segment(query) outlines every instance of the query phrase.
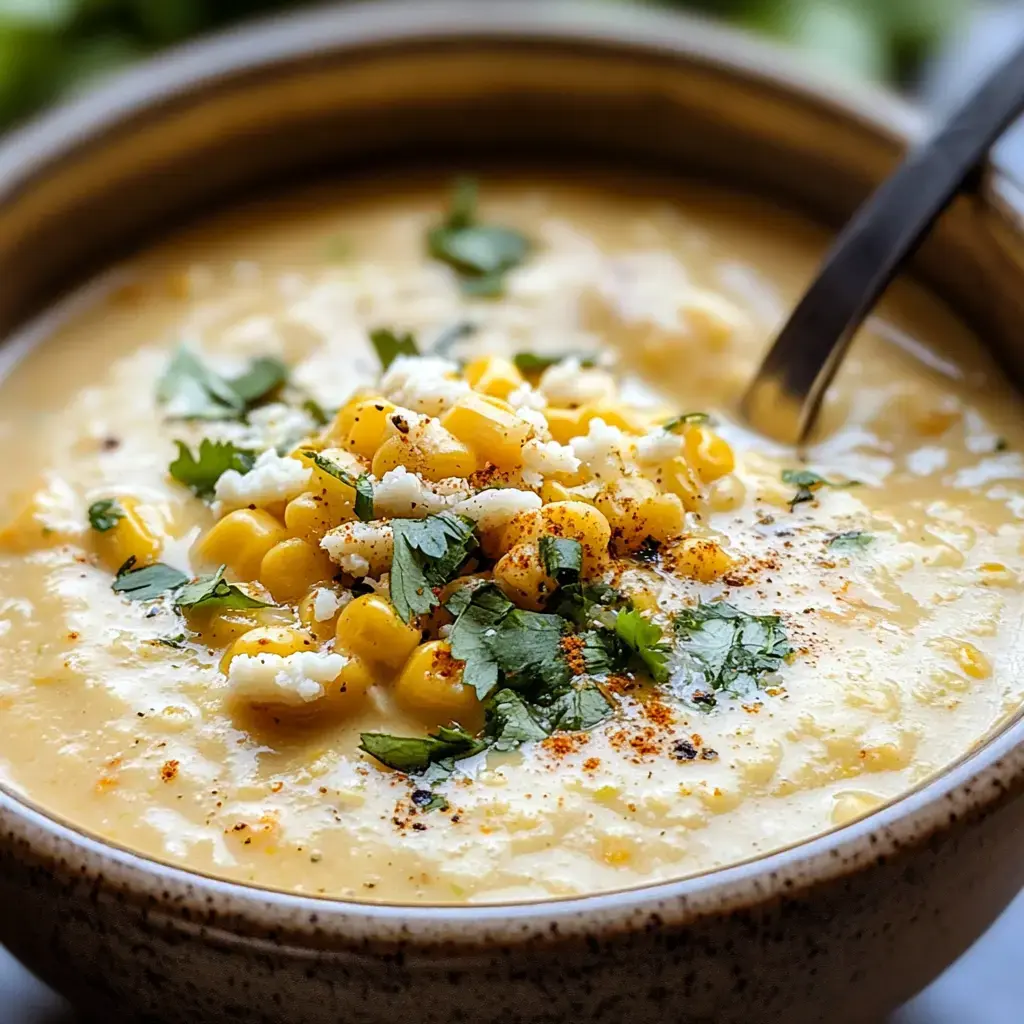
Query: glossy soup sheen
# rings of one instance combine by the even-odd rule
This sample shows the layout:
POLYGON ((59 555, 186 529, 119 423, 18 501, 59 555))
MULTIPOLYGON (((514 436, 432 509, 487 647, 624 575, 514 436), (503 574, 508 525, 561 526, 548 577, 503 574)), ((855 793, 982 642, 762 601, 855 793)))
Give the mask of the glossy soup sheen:
MULTIPOLYGON (((1015 714, 1021 699, 1019 660, 1024 453, 1019 401, 968 331, 930 297, 902 283, 859 338, 826 405, 824 429, 806 459, 746 432, 731 410, 770 332, 809 275, 825 237, 790 217, 732 196, 594 179, 590 183, 553 179, 483 179, 480 215, 523 232, 534 246, 496 299, 465 298, 449 268, 425 255, 424 237, 448 204, 448 182, 342 186, 247 208, 189 230, 109 275, 48 324, 2 384, 3 495, 8 520, 0 560, 0 770, 5 784, 79 827, 162 860, 260 886, 368 900, 449 902, 564 897, 682 877, 782 848, 860 817, 940 771, 1015 714), (163 535, 163 561, 191 573, 202 570, 189 551, 215 520, 207 504, 167 476, 175 441, 221 435, 224 425, 167 420, 154 388, 180 341, 226 368, 269 353, 289 364, 293 388, 331 410, 381 373, 366 332, 382 324, 414 332, 421 341, 467 318, 478 326, 455 354, 606 351, 630 402, 709 414, 738 461, 717 510, 687 517, 687 531, 728 551, 731 570, 707 583, 642 563, 631 578, 663 626, 678 609, 722 597, 752 615, 780 614, 793 653, 758 688, 704 707, 668 684, 619 691, 613 716, 593 729, 470 758, 442 788, 448 807, 424 810, 411 799, 424 785, 382 767, 356 747, 365 730, 423 736, 426 726, 390 701, 385 683, 352 715, 266 713, 229 699, 219 648, 153 642, 182 633, 182 618, 164 602, 129 602, 111 590, 113 567, 98 557, 86 510, 97 498, 136 498, 163 535), (799 486, 781 479, 785 469, 809 469, 844 486, 814 485, 809 499, 791 505, 799 486)), ((304 414, 283 416, 267 433, 314 429, 304 414)))

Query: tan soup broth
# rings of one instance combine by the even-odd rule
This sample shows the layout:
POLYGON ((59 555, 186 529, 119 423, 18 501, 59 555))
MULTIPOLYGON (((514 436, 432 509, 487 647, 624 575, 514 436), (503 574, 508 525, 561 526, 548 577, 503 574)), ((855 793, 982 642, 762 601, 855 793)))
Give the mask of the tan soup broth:
POLYGON ((856 343, 826 408, 825 429, 803 464, 789 451, 748 433, 730 411, 769 334, 807 279, 825 240, 805 224, 730 196, 597 182, 593 187, 556 180, 484 180, 480 216, 521 230, 534 244, 497 299, 465 298, 451 269, 425 255, 424 235, 445 213, 447 185, 326 190, 236 212, 184 233, 108 276, 47 325, 2 383, 3 494, 9 522, 0 556, 0 767, 5 784, 79 827, 151 856, 211 874, 279 889, 383 901, 515 900, 589 893, 688 875, 778 849, 859 817, 938 772, 1004 722, 1019 706, 1020 565, 1024 435, 1018 400, 968 332, 926 294, 901 284, 856 343), (154 393, 173 349, 183 340, 225 373, 267 354, 289 364, 293 391, 332 409, 381 372, 366 332, 383 325, 413 332, 423 343, 463 319, 478 325, 455 354, 605 351, 630 402, 707 413, 736 453, 736 469, 716 510, 687 514, 687 534, 721 544, 733 568, 708 584, 643 564, 620 580, 625 590, 642 582, 663 626, 675 609, 722 597, 752 615, 779 614, 794 653, 759 688, 703 708, 669 684, 618 690, 612 717, 588 732, 469 758, 443 787, 448 809, 421 810, 410 799, 421 783, 385 769, 357 749, 361 730, 424 736, 426 727, 394 705, 384 681, 353 714, 261 712, 229 698, 219 649, 156 642, 183 633, 183 620, 166 601, 130 602, 112 591, 113 568, 99 557, 86 509, 99 498, 135 498, 162 537, 162 561, 191 573, 210 569, 192 560, 196 538, 214 522, 209 506, 167 475, 177 440, 262 434, 261 445, 286 443, 312 424, 294 411, 256 426, 168 420, 154 393), (783 469, 807 469, 850 486, 813 486, 810 500, 789 506, 798 486, 781 481, 783 469))

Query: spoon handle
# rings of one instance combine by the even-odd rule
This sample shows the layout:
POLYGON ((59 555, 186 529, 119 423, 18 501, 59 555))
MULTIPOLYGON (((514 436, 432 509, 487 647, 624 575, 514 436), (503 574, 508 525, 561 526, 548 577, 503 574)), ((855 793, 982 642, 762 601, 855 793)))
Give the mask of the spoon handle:
POLYGON ((755 428, 786 443, 803 442, 816 417, 825 392, 838 368, 853 335, 870 312, 900 268, 984 158, 988 150, 1024 107, 1024 44, 956 110, 925 143, 910 152, 902 164, 859 209, 834 242, 816 278, 773 343, 742 402, 742 412, 755 428))

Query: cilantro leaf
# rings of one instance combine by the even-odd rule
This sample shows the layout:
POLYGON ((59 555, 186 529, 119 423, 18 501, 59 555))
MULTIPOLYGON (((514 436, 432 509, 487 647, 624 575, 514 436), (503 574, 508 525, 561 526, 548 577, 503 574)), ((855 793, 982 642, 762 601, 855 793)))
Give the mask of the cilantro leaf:
POLYGON ((868 548, 873 542, 874 538, 872 534, 864 531, 849 531, 832 536, 828 542, 828 546, 831 550, 843 552, 851 552, 868 548))
POLYGON ((268 603, 252 597, 235 585, 227 582, 223 577, 226 566, 222 565, 214 574, 201 576, 181 586, 175 599, 175 608, 191 610, 200 607, 208 608, 215 605, 220 608, 229 609, 244 609, 268 607, 268 603))
POLYGON ((183 345, 178 348, 157 384, 156 397, 160 403, 172 406, 171 415, 181 419, 237 419, 283 384, 287 378, 287 369, 279 360, 267 357, 253 360, 245 372, 237 378, 227 379, 204 364, 200 358, 187 347, 183 345))
POLYGON ((586 673, 592 676, 608 676, 625 670, 634 652, 613 631, 601 628, 588 631, 582 634, 583 642, 581 653, 586 673))
POLYGON ((506 751, 516 748, 522 743, 544 739, 552 731, 539 721, 519 694, 510 689, 502 689, 495 694, 489 703, 486 733, 493 748, 498 751, 506 751))
POLYGON ((546 574, 561 585, 571 584, 578 580, 582 571, 582 544, 577 540, 546 535, 539 538, 539 550, 540 558, 546 574))
POLYGON ((228 382, 231 389, 246 408, 253 406, 268 396, 284 384, 289 376, 286 365, 278 359, 271 357, 260 357, 252 360, 244 373, 228 382))
POLYGON ((440 332, 431 345, 429 350, 432 355, 447 358, 453 346, 463 338, 473 335, 477 330, 477 325, 469 321, 462 320, 454 323, 440 332))
POLYGON ((553 596, 548 606, 548 610, 569 620, 581 627, 599 619, 604 612, 626 602, 623 596, 611 586, 600 581, 588 583, 575 582, 561 587, 553 596))
POLYGON ((780 617, 776 615, 753 616, 725 602, 698 605, 679 613, 674 617, 674 631, 686 681, 702 691, 707 687, 742 694, 755 688, 762 683, 764 675, 779 671, 783 661, 792 651, 780 617))
POLYGON ((389 768, 411 775, 422 774, 432 765, 451 759, 456 760, 471 756, 486 748, 486 743, 474 737, 459 727, 439 727, 436 732, 425 737, 400 737, 382 733, 361 733, 359 748, 389 768))
POLYGON ((816 491, 822 487, 845 488, 857 486, 857 481, 840 482, 827 479, 812 471, 787 469, 782 471, 781 478, 783 482, 797 487, 797 492, 790 501, 790 511, 794 510, 796 505, 814 500, 816 491))
POLYGON ((418 788, 411 793, 410 800, 423 814, 434 810, 447 811, 450 805, 446 796, 430 789, 418 788))
POLYGON ((477 547, 473 520, 447 512, 443 512, 420 520, 394 519, 391 524, 394 536, 394 549, 391 568, 390 591, 391 600, 402 619, 409 623, 416 615, 425 614, 440 603, 432 590, 451 581, 471 552, 477 547))
POLYGON ((557 615, 514 609, 504 618, 495 634, 485 638, 489 649, 501 672, 507 685, 518 690, 535 692, 539 689, 554 689, 566 686, 572 675, 562 644, 568 623, 557 615))
POLYGON ((307 413, 313 421, 315 425, 321 427, 327 425, 333 417, 333 414, 328 412, 317 400, 311 397, 307 397, 301 404, 301 409, 307 413))
POLYGON ((122 507, 116 499, 104 499, 92 503, 88 510, 88 516, 91 527, 98 532, 105 532, 116 526, 117 522, 125 517, 125 513, 122 507))
POLYGON ((592 681, 587 681, 579 686, 575 686, 558 696, 547 710, 551 731, 577 732, 588 731, 595 727, 611 715, 613 707, 601 689, 592 681))
POLYGON ((476 218, 477 185, 470 179, 462 179, 457 184, 447 219, 428 232, 427 245, 430 255, 452 267, 458 273, 464 294, 482 297, 494 297, 502 294, 504 274, 524 261, 530 249, 530 241, 518 231, 504 226, 479 223, 476 218))
POLYGON ((666 660, 669 648, 662 640, 662 631, 660 627, 646 619, 636 610, 625 610, 618 613, 615 622, 615 631, 617 636, 639 659, 654 680, 659 683, 667 681, 669 672, 666 660))
POLYGON ((379 328, 370 331, 370 340, 380 361, 382 370, 386 370, 399 355, 417 356, 419 353, 414 336, 410 333, 402 334, 388 328, 379 328))
POLYGON ((133 601, 146 601, 155 599, 187 582, 188 576, 180 571, 160 562, 134 569, 136 560, 133 555, 120 568, 112 585, 112 590, 133 601))
POLYGON ((490 640, 514 606, 495 584, 489 583, 472 590, 462 587, 445 606, 457 617, 449 636, 452 656, 464 662, 463 683, 473 686, 480 700, 485 699, 498 683, 498 663, 490 648, 490 640))
POLYGON ((596 364, 596 359, 588 356, 579 356, 571 352, 549 353, 536 353, 523 351, 516 353, 513 357, 513 364, 524 374, 540 374, 546 369, 561 362, 566 359, 576 356, 579 360, 581 368, 593 368, 596 364))
POLYGON ((358 519, 368 522, 374 518, 374 490, 372 480, 366 472, 357 477, 347 471, 328 458, 313 450, 305 450, 301 453, 312 460, 321 469, 350 488, 354 491, 354 510, 358 519))
POLYGON ((195 456, 186 444, 179 440, 175 441, 179 455, 169 464, 169 472, 172 478, 190 488, 198 497, 205 498, 213 495, 217 481, 227 470, 234 470, 243 475, 250 471, 256 459, 256 452, 238 447, 231 442, 220 442, 202 438, 195 456))
POLYGON ((710 421, 710 417, 707 413, 699 412, 690 412, 675 417, 662 425, 662 429, 671 433, 676 433, 685 426, 706 424, 710 421))

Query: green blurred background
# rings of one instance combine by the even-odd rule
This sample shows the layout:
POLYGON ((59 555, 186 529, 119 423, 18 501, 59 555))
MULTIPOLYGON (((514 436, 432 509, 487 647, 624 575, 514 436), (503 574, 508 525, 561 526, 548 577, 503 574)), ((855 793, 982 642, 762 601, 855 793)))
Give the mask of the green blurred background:
MULTIPOLYGON (((0 0, 0 130, 55 98, 155 50, 247 17, 303 6, 302 0, 0 0)), ((692 8, 803 46, 836 74, 854 74, 911 87, 930 52, 960 26, 974 0, 661 0, 667 7, 692 8)), ((596 3, 658 2, 654 0, 590 0, 596 3)), ((562 0, 532 0, 555 4, 562 0)))

